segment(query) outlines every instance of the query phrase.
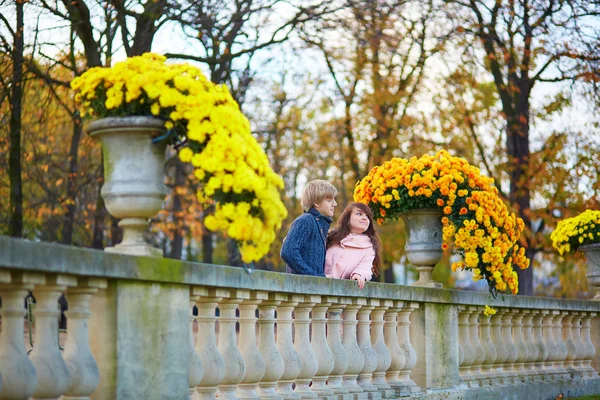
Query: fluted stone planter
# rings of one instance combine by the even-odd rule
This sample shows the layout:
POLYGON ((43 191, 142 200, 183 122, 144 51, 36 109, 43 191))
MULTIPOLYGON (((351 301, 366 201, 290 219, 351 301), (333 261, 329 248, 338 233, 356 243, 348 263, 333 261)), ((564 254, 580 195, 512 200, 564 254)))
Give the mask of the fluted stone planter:
POLYGON ((164 168, 166 141, 152 143, 152 139, 159 136, 165 132, 164 121, 156 118, 140 116, 112 117, 100 119, 87 125, 87 132, 102 143, 104 164, 104 175, 105 181, 101 191, 108 213, 121 220, 118 225, 123 229, 123 241, 115 246, 104 250, 108 252, 136 255, 162 257, 162 251, 149 245, 144 240, 143 235, 148 225, 148 220, 160 210, 167 192, 164 182, 164 168))
POLYGON ((595 297, 591 300, 600 301, 600 243, 595 243, 593 244, 579 246, 578 250, 584 252, 586 257, 587 265, 587 271, 586 275, 595 292, 595 297))
POLYGON ((401 216, 405 224, 407 235, 407 241, 405 247, 405 251, 409 262, 415 266, 419 272, 419 280, 411 285, 417 286, 441 288, 442 284, 432 279, 432 273, 435 266, 441 259, 443 253, 442 246, 442 222, 441 224, 442 211, 435 209, 419 209, 404 213, 401 216))

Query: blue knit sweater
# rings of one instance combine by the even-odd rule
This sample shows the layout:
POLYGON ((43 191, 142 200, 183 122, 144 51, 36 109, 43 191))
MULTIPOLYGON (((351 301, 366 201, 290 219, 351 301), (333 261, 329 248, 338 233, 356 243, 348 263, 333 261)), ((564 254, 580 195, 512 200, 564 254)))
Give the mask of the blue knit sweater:
POLYGON ((326 247, 326 240, 329 228, 332 221, 331 218, 323 216, 316 209, 312 208, 300 216, 293 222, 281 248, 280 256, 287 265, 287 272, 303 275, 308 275, 324 277, 324 270, 326 247))

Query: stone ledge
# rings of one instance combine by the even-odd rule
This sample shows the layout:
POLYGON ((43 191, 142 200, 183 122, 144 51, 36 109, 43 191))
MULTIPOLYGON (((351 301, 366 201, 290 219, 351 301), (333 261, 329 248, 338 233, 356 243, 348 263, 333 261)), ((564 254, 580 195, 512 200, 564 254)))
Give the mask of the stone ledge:
POLYGON ((556 309, 600 312, 600 302, 524 296, 500 295, 495 301, 488 293, 416 287, 379 283, 367 283, 363 290, 357 290, 356 283, 352 281, 301 276, 276 272, 258 271, 248 275, 242 268, 180 261, 162 258, 140 257, 107 253, 103 251, 44 242, 37 242, 0 236, 0 269, 68 274, 78 276, 97 277, 216 287, 222 287, 277 292, 315 294, 330 296, 380 298, 417 302, 427 302, 451 304, 488 305, 499 307, 509 307, 539 309, 556 309))
POLYGON ((463 389, 435 390, 428 391, 411 397, 398 397, 398 399, 407 400, 515 400, 555 400, 559 394, 563 394, 565 400, 572 397, 591 395, 597 395, 600 400, 600 378, 578 380, 572 380, 557 382, 541 383, 495 387, 463 389))

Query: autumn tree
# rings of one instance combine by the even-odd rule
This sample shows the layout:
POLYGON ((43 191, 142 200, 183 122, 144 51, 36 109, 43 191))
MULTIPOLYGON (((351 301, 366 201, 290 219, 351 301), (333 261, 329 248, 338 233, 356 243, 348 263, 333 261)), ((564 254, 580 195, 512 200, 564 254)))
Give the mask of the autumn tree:
MULTIPOLYGON (((327 2, 304 6, 301 1, 292 3, 280 0, 256 0, 227 1, 212 0, 206 1, 188 0, 180 3, 180 9, 185 11, 176 18, 181 25, 184 33, 196 46, 186 53, 166 53, 167 57, 198 62, 208 67, 210 80, 215 83, 226 85, 239 104, 243 108, 247 92, 251 87, 258 68, 254 60, 259 52, 287 41, 298 26, 315 19, 328 11, 327 2)), ((212 252, 214 234, 204 229, 202 236, 203 261, 209 263, 213 261, 212 252)), ((177 206, 176 213, 180 212, 182 199, 173 198, 173 204, 177 206)), ((236 253, 231 245, 230 263, 234 263, 236 253)), ((184 173, 183 166, 176 167, 177 174, 184 173)), ((175 239, 181 241, 180 232, 176 232, 175 239)), ((208 207, 204 214, 212 212, 212 208, 208 207)), ((184 228, 174 227, 179 231, 184 228)))
MULTIPOLYGON (((23 87, 24 27, 24 0, 16 0, 15 5, 15 21, 14 26, 4 15, 0 14, 0 20, 4 25, 4 29, 10 33, 6 36, 0 33, 0 46, 7 54, 11 54, 12 77, 9 82, 2 79, 2 87, 0 93, 0 103, 7 99, 10 105, 9 161, 8 159, 9 168, 8 173, 10 181, 10 211, 9 234, 20 238, 23 234, 23 201, 21 163, 21 118, 23 87)), ((1 1, 0 6, 4 5, 5 1, 1 1)))
MULTIPOLYGON (((117 34, 121 32, 121 41, 128 56, 137 55, 149 51, 156 31, 167 21, 166 13, 167 1, 132 1, 124 2, 88 1, 83 0, 54 2, 37 0, 32 3, 40 10, 40 15, 52 16, 58 21, 67 22, 70 32, 64 37, 68 40, 62 44, 57 39, 50 43, 41 42, 42 31, 36 27, 36 51, 28 64, 29 69, 57 91, 59 87, 68 89, 71 79, 91 67, 110 65, 114 52, 119 44, 117 34), (55 70, 66 68, 71 71, 71 76, 57 80, 55 70), (60 47, 58 55, 47 55, 49 47, 60 47), (78 56, 82 48, 84 57, 78 56), (47 61, 41 65, 38 61, 47 61), (139 8, 142 12, 134 12, 139 8)), ((63 219, 61 241, 67 244, 73 243, 73 233, 76 209, 78 182, 78 151, 83 131, 81 118, 74 105, 68 105, 62 102, 72 117, 72 131, 69 154, 69 166, 66 179, 67 185, 67 209, 63 219)), ((105 225, 107 214, 103 200, 100 195, 100 188, 103 182, 102 163, 98 168, 97 195, 94 218, 92 247, 103 248, 105 225)), ((111 242, 120 241, 120 231, 117 227, 115 218, 111 218, 111 242)))
MULTIPOLYGON (((531 199, 532 190, 531 181, 533 175, 530 137, 531 115, 531 98, 535 85, 544 82, 572 82, 580 80, 590 80, 598 71, 594 66, 600 59, 600 53, 597 45, 598 32, 593 18, 599 15, 600 7, 596 1, 533 1, 529 0, 513 1, 466 1, 452 1, 448 11, 450 18, 461 21, 457 30, 477 40, 484 55, 484 65, 491 75, 499 97, 505 124, 504 154, 509 178, 508 200, 530 228, 532 222, 531 199)), ((525 295, 533 294, 533 272, 531 268, 519 272, 520 286, 519 293, 525 295)), ((532 260, 538 250, 532 234, 528 234, 526 239, 527 254, 532 260)))

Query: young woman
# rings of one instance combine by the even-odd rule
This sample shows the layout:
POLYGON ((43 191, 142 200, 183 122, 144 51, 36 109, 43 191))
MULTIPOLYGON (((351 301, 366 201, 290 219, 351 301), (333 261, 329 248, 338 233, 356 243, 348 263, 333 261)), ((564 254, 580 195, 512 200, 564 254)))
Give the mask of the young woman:
POLYGON ((379 274, 379 270, 381 263, 381 244, 373 225, 372 213, 367 205, 360 203, 352 203, 345 208, 338 221, 337 227, 329 233, 326 244, 327 248, 325 266, 325 273, 327 277, 357 280, 359 289, 363 288, 366 281, 379 274))

